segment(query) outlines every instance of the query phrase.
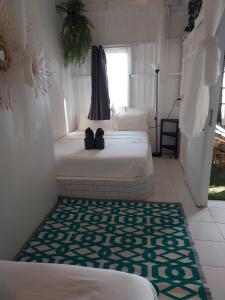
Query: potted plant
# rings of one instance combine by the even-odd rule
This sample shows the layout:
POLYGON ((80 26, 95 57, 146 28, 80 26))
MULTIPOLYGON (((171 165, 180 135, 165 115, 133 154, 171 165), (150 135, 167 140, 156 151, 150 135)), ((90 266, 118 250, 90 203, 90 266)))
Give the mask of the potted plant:
POLYGON ((92 43, 91 31, 92 25, 91 23, 84 14, 85 9, 85 4, 83 4, 82 0, 68 0, 61 3, 56 6, 56 10, 64 14, 64 18, 61 35, 65 68, 71 63, 76 63, 81 64, 84 62, 92 43))
POLYGON ((188 25, 185 29, 186 32, 190 32, 194 29, 195 25, 195 21, 199 14, 203 3, 203 0, 189 0, 188 7, 188 25))

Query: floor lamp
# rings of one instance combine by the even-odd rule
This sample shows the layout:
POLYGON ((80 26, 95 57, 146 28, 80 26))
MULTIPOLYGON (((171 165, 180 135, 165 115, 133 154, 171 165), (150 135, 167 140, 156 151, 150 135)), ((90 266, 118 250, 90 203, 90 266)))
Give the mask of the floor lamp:
POLYGON ((156 76, 156 80, 155 97, 156 104, 155 119, 155 133, 156 147, 156 151, 152 154, 154 158, 155 157, 160 157, 161 155, 160 151, 159 151, 158 134, 158 127, 159 129, 158 120, 158 116, 159 92, 159 75, 160 69, 158 64, 153 64, 151 65, 155 72, 156 76))

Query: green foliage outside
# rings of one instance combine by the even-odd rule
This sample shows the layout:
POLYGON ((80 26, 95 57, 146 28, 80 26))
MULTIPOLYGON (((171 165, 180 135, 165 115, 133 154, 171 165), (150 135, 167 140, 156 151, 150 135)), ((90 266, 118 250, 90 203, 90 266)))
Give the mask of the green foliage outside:
POLYGON ((225 169, 213 166, 212 168, 210 181, 209 192, 209 200, 225 200, 225 169))
POLYGON ((188 25, 185 29, 186 32, 190 32, 194 29, 195 25, 195 20, 198 16, 200 12, 203 2, 203 0, 189 0, 188 7, 188 17, 189 17, 188 21, 188 25))

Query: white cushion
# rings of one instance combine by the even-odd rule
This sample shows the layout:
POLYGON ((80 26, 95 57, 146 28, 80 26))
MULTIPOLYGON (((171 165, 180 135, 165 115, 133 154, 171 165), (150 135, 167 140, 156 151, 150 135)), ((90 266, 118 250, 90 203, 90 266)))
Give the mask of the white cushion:
POLYGON ((42 263, 8 262, 0 261, 0 280, 4 282, 6 286, 10 288, 10 294, 2 293, 0 296, 0 300, 13 300, 11 299, 23 300, 52 299, 57 300, 68 299, 85 300, 89 299, 108 300, 152 300, 157 299, 155 289, 148 280, 136 275, 118 271, 68 265, 63 265, 42 263))
POLYGON ((99 128, 101 128, 105 131, 112 131, 114 130, 113 125, 113 120, 103 120, 97 121, 93 120, 89 120, 87 117, 81 116, 80 119, 78 130, 84 130, 89 127, 94 131, 95 131, 99 128))
POLYGON ((146 112, 134 110, 129 110, 126 112, 120 112, 115 114, 113 118, 114 122, 114 130, 123 131, 147 131, 148 129, 148 113, 146 112))

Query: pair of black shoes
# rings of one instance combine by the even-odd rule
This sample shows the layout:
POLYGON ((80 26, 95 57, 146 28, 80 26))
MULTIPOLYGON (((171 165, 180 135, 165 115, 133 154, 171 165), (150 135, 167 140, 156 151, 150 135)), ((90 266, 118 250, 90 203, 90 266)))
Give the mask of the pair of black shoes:
POLYGON ((103 135, 104 137, 104 131, 102 128, 98 128, 95 134, 95 138, 94 135, 94 133, 91 128, 88 127, 85 131, 85 140, 84 138, 85 148, 87 150, 97 149, 101 150, 104 149, 105 145, 103 135))

